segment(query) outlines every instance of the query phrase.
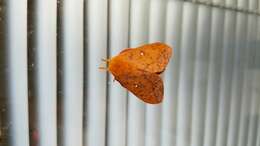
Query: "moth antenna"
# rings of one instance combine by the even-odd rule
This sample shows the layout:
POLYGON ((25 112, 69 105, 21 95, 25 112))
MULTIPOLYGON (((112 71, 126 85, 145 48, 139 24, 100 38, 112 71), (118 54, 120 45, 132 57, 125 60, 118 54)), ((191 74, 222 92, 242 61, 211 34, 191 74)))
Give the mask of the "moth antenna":
POLYGON ((111 60, 102 58, 101 60, 104 62, 110 63, 108 62, 111 60))
POLYGON ((104 67, 99 67, 100 70, 104 70, 108 71, 108 68, 104 67))

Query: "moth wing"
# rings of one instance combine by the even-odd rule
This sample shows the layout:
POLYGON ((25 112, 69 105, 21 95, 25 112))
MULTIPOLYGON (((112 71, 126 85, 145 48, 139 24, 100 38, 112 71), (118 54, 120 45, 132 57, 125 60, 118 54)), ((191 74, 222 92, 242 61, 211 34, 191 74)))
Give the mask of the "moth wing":
POLYGON ((131 51, 132 50, 134 49, 132 48, 127 48, 123 50, 120 52, 120 54, 131 51))
POLYGON ((133 71, 132 69, 132 72, 128 74, 121 74, 117 76, 115 76, 115 78, 122 86, 126 88, 136 96, 140 99, 147 103, 153 104, 157 104, 161 102, 162 102, 163 98, 164 91, 163 82, 159 75, 142 70, 137 70, 133 71))
POLYGON ((138 68, 149 72, 156 73, 160 73, 164 71, 167 64, 168 64, 169 60, 172 55, 172 48, 171 48, 167 45, 163 43, 158 42, 156 43, 148 44, 135 48, 128 48, 122 51, 117 57, 123 58, 125 60, 130 63, 134 65, 138 68))

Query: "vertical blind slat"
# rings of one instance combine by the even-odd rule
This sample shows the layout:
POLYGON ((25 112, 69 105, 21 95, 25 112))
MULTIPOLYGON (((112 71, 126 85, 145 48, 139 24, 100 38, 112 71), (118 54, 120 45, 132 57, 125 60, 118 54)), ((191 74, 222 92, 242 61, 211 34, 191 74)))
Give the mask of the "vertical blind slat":
POLYGON ((212 2, 216 4, 225 5, 225 0, 212 0, 212 2))
POLYGON ((236 5, 237 1, 238 0, 225 0, 225 6, 230 7, 237 7, 237 3, 236 5))
MULTIPOLYGON (((126 145, 127 113, 127 93, 125 89, 121 87, 121 86, 117 81, 113 83, 114 77, 111 75, 109 79, 109 96, 108 107, 109 111, 108 122, 108 146, 122 146, 126 145)), ((125 1, 119 0, 111 0, 109 5, 110 5, 109 12, 110 10, 109 23, 109 39, 110 57, 116 55, 123 49, 128 47, 128 40, 129 18, 129 6, 130 0, 125 1)))
POLYGON ((21 146, 29 146, 29 142, 28 109, 28 91, 27 68, 27 0, 16 1, 14 0, 8 0, 7 3, 7 26, 8 24, 7 31, 7 51, 8 59, 7 63, 8 85, 8 92, 10 109, 11 135, 11 145, 14 146, 20 145, 21 146))
POLYGON ((258 3, 257 7, 258 11, 256 12, 260 13, 260 0, 258 0, 258 3))
MULTIPOLYGON (((257 94, 258 98, 258 117, 257 115, 258 119, 257 134, 257 139, 256 146, 260 145, 260 92, 259 94, 260 88, 259 90, 260 86, 259 83, 260 83, 260 48, 259 50, 260 46, 260 16, 258 16, 257 21, 257 62, 256 60, 257 64, 256 63, 257 75, 256 73, 257 78, 256 81, 259 81, 254 83, 258 83, 258 85, 255 86, 257 87, 255 91, 257 91, 253 94, 257 94)), ((260 2, 259 0, 258 2, 260 2)))
MULTIPOLYGON (((164 37, 165 17, 165 11, 166 1, 164 0, 151 0, 150 2, 149 15, 149 36, 148 41, 151 43, 156 42, 160 42, 164 41, 164 37)), ((161 104, 159 105, 151 105, 147 104, 146 107, 146 113, 145 134, 145 145, 148 146, 156 146, 160 145, 160 141, 161 137, 160 138, 161 122, 161 104)))
POLYGON ((248 0, 237 0, 237 7, 240 8, 247 9, 248 7, 248 0))
POLYGON ((63 108, 64 114, 63 125, 64 133, 63 142, 64 146, 82 146, 83 142, 82 136, 83 120, 83 0, 64 0, 63 15, 63 47, 63 59, 64 71, 63 75, 64 75, 63 79, 64 103, 64 110, 63 108))
POLYGON ((235 14, 237 13, 227 10, 225 12, 224 29, 223 46, 222 57, 223 55, 221 72, 220 87, 219 104, 217 129, 216 146, 221 146, 226 145, 227 139, 227 133, 229 114, 229 109, 230 99, 231 91, 230 93, 231 88, 232 76, 233 60, 233 56, 234 40, 236 24, 235 14))
MULTIPOLYGON (((128 109, 128 118, 127 145, 130 146, 144 146, 145 144, 145 134, 144 136, 145 130, 145 106, 143 102, 132 94, 130 93, 129 92, 128 109)), ((130 47, 135 47, 148 42, 148 18, 147 18, 149 11, 149 1, 147 0, 132 0, 130 8, 131 8, 130 13, 131 11, 130 18, 130 47)))
POLYGON ((255 63, 255 58, 257 54, 256 49, 257 31, 257 16, 250 16, 252 31, 250 34, 250 37, 248 46, 251 52, 252 52, 250 56, 250 60, 252 60, 250 67, 248 70, 250 73, 252 80, 250 92, 251 92, 251 101, 248 115, 249 117, 249 121, 248 132, 247 137, 248 135, 247 146, 255 146, 256 142, 256 131, 257 125, 256 127, 257 121, 256 117, 257 111, 258 98, 254 93, 254 86, 257 80, 254 79, 255 73, 255 67, 256 61, 255 63))
MULTIPOLYGON (((257 129, 256 142, 256 146, 260 145, 260 117, 259 119, 260 115, 259 117, 260 113, 260 98, 259 91, 260 89, 259 90, 260 85, 259 84, 260 80, 259 76, 260 78, 259 68, 257 72, 258 75, 256 75, 256 81, 259 81, 256 83, 258 83, 256 91, 257 89, 258 93, 254 93, 257 94, 258 98, 258 114, 257 118, 258 116, 257 125, 257 129)), ((260 54, 259 51, 258 49, 258 54, 260 54)))
POLYGON ((257 9, 258 4, 258 0, 250 0, 248 1, 249 5, 248 3, 248 9, 252 11, 256 11, 257 9))
POLYGON ((247 31, 246 23, 247 19, 246 15, 242 13, 238 13, 237 16, 236 24, 237 24, 236 30, 235 43, 234 62, 234 66, 232 74, 232 84, 231 95, 230 114, 230 118, 228 128, 228 133, 227 146, 233 146, 237 145, 239 117, 240 113, 239 111, 241 103, 241 99, 243 79, 243 55, 245 54, 246 42, 246 29, 247 31))
POLYGON ((244 146, 247 144, 248 136, 247 137, 248 131, 249 120, 248 118, 250 105, 251 103, 251 89, 252 83, 251 85, 252 80, 250 71, 249 70, 251 63, 250 59, 252 54, 250 47, 250 42, 252 39, 251 33, 253 33, 254 29, 252 26, 253 26, 253 17, 249 16, 248 15, 247 26, 247 36, 246 49, 244 57, 244 72, 242 94, 241 106, 240 115, 239 131, 238 146, 244 146))
POLYGON ((85 62, 86 66, 87 81, 86 88, 87 93, 85 98, 86 104, 85 103, 86 109, 85 114, 86 118, 85 123, 86 127, 85 136, 85 146, 105 146, 106 120, 106 87, 107 89, 106 82, 106 72, 100 71, 98 68, 101 63, 101 58, 107 58, 107 21, 108 13, 107 15, 108 1, 106 0, 88 0, 86 3, 86 14, 85 14, 87 22, 86 33, 87 40, 86 45, 86 52, 85 56, 87 57, 85 62))
POLYGON ((56 40, 56 36, 57 4, 57 0, 38 0, 36 3, 36 35, 36 71, 37 91, 36 95, 37 97, 39 130, 40 140, 40 146, 57 146, 57 116, 56 112, 57 106, 56 107, 57 101, 57 80, 56 73, 57 67, 56 40))
POLYGON ((177 114, 177 102, 179 75, 179 71, 180 41, 181 37, 182 17, 182 11, 183 3, 181 2, 172 0, 167 3, 166 21, 165 36, 165 42, 171 46, 173 47, 173 57, 170 61, 167 70, 166 69, 165 74, 164 78, 168 80, 164 80, 165 96, 164 102, 162 104, 162 117, 161 138, 161 145, 164 146, 175 146, 176 144, 177 130, 176 132, 177 114))
POLYGON ((199 6, 198 9, 198 19, 196 41, 196 45, 194 71, 193 95, 192 104, 192 119, 191 140, 191 146, 202 146, 203 144, 204 127, 205 113, 206 95, 207 85, 208 74, 209 52, 210 35, 211 19, 211 10, 209 7, 205 6, 199 6))
POLYGON ((216 139, 215 140, 216 135, 217 123, 218 108, 219 96, 220 81, 222 53, 221 49, 223 45, 223 35, 224 29, 223 31, 224 25, 224 12, 222 9, 216 8, 212 8, 211 30, 210 43, 209 67, 208 74, 208 83, 206 105, 205 125, 204 142, 204 146, 215 145, 216 139))
POLYGON ((177 128, 177 132, 178 134, 176 142, 177 146, 185 146, 190 144, 190 140, 191 118, 192 93, 193 85, 193 73, 195 50, 194 46, 196 46, 196 38, 197 10, 197 6, 190 3, 184 3, 183 8, 182 34, 181 44, 180 61, 180 75, 179 80, 178 99, 177 128))

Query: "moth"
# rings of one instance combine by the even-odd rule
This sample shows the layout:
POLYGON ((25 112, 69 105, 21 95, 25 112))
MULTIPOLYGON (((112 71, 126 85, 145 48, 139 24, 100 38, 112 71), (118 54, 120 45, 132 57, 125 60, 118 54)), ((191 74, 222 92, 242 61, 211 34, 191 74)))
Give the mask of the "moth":
POLYGON ((165 69, 172 55, 172 48, 166 44, 159 42, 147 44, 140 46, 136 48, 127 48, 122 51, 117 55, 105 61, 109 64, 107 69, 122 86, 127 89, 140 99, 145 102, 151 104, 156 104, 161 103, 163 99, 164 91, 163 81, 160 76, 160 75, 165 69))

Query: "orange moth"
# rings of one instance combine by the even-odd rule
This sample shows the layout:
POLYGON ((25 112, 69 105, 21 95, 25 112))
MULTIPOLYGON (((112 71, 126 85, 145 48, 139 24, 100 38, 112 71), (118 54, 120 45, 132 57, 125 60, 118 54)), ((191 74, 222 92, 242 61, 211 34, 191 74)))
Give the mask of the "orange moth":
POLYGON ((108 70, 121 85, 127 89, 144 102, 152 104, 157 104, 162 102, 163 98, 164 90, 163 81, 159 75, 164 71, 172 55, 172 48, 163 43, 157 42, 155 43, 148 44, 134 48, 129 48, 125 49, 116 56, 112 57, 111 59, 107 60, 108 64, 108 70))

